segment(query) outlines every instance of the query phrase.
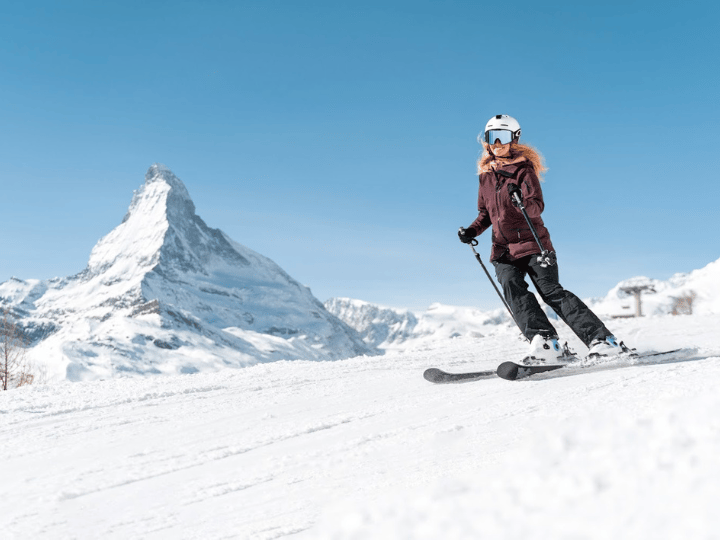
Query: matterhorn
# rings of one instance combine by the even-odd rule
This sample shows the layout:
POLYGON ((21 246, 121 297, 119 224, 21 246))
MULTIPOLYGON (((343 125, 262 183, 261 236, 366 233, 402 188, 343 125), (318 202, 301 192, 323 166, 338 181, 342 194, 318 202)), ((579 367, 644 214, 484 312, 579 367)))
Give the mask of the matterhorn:
POLYGON ((94 246, 85 270, 74 276, 45 281, 12 279, 0 285, 0 302, 19 322, 31 344, 28 353, 35 363, 45 365, 51 378, 77 381, 136 375, 192 373, 277 360, 331 360, 373 353, 354 330, 329 313, 304 285, 299 284, 271 260, 231 240, 224 232, 208 227, 199 216, 183 182, 164 166, 156 163, 147 172, 144 184, 136 191, 123 222, 94 246))

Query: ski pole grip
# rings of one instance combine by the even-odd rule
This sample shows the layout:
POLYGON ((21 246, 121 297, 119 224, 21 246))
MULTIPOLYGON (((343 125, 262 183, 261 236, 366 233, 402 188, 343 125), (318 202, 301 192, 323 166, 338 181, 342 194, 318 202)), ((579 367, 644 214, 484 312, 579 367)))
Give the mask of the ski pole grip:
POLYGON ((550 252, 544 249, 538 257, 538 262, 540 263, 541 267, 545 268, 549 266, 554 266, 557 262, 557 260, 555 252, 550 252))
POLYGON ((516 191, 512 195, 513 198, 519 208, 523 208, 524 210, 524 206, 522 200, 516 191))

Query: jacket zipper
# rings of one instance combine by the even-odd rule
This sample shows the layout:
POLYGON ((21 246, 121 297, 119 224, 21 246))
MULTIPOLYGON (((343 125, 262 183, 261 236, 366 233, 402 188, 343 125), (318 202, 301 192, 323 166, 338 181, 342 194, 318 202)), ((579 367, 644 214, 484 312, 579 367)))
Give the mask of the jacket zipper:
MULTIPOLYGON (((502 186, 500 184, 500 179, 496 171, 493 168, 493 173, 495 177, 496 182, 495 189, 496 207, 499 213, 501 206, 501 202, 499 197, 499 193, 502 186)), ((499 221, 497 227, 498 231, 505 241, 506 251, 509 251, 509 246, 510 242, 500 227, 499 221)))

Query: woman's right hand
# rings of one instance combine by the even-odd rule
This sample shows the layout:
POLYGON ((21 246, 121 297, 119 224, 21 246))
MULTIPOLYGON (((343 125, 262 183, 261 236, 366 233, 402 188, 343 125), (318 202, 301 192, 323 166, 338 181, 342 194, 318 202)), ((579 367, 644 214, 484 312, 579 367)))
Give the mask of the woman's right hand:
POLYGON ((472 240, 478 235, 475 229, 471 227, 467 228, 460 227, 458 231, 458 236, 461 242, 468 244, 472 242, 472 240))

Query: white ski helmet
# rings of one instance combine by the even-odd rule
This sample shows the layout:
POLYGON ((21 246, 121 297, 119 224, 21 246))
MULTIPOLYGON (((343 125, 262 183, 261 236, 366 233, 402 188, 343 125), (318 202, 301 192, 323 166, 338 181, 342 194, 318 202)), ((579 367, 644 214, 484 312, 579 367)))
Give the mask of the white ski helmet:
POLYGON ((506 144, 514 140, 518 140, 521 134, 521 128, 519 122, 514 118, 508 115, 495 115, 486 124, 484 132, 478 136, 478 142, 485 142, 491 145, 498 139, 500 139, 501 144, 506 144))

